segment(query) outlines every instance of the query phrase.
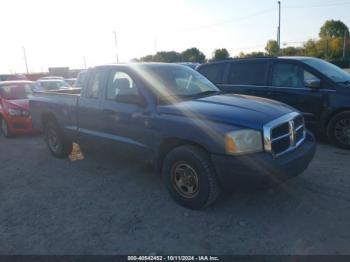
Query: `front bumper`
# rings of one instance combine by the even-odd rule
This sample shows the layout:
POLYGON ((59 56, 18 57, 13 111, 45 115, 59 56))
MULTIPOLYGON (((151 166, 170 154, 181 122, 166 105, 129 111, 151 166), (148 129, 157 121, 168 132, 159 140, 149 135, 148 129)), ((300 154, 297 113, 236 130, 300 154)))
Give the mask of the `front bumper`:
POLYGON ((8 125, 10 134, 18 135, 21 134, 29 134, 37 132, 33 127, 31 117, 10 117, 7 122, 8 122, 8 125))
POLYGON ((222 186, 226 187, 227 186, 249 184, 248 185, 266 182, 282 182, 288 179, 296 176, 302 173, 306 169, 313 158, 316 150, 316 144, 314 136, 308 131, 306 138, 302 145, 290 152, 275 159, 271 154, 265 152, 252 154, 243 156, 211 155, 211 158, 222 186))

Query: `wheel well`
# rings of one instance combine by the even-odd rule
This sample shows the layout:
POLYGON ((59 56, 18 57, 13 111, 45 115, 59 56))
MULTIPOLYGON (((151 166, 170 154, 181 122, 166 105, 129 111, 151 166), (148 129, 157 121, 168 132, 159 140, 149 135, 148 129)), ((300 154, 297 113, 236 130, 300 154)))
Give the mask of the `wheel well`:
POLYGON ((158 171, 161 171, 163 161, 168 152, 169 152, 175 148, 180 146, 189 145, 197 147, 203 150, 204 152, 209 153, 208 150, 201 145, 192 141, 184 139, 176 138, 166 138, 161 144, 158 151, 157 161, 156 166, 158 171))
POLYGON ((57 121, 55 116, 53 115, 55 114, 49 113, 44 113, 43 115, 42 113, 41 119, 41 123, 44 130, 45 130, 45 128, 46 124, 50 121, 57 121))
POLYGON ((333 112, 327 117, 325 123, 324 121, 324 126, 326 129, 328 125, 332 118, 341 113, 348 111, 350 112, 350 108, 340 108, 338 109, 333 112))

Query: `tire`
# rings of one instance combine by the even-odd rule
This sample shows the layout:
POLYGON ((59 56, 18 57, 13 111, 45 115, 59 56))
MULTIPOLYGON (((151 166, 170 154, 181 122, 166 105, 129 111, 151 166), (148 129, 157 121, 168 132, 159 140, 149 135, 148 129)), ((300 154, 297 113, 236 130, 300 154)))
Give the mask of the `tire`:
POLYGON ((8 138, 12 136, 11 135, 8 128, 8 124, 6 120, 4 118, 0 117, 1 133, 3 136, 8 138))
POLYGON ((209 158, 208 154, 204 151, 194 146, 181 146, 174 149, 167 154, 163 162, 162 171, 162 178, 172 198, 179 204, 185 207, 195 210, 204 209, 213 203, 219 196, 221 189, 218 183, 215 171, 209 158))
POLYGON ((327 128, 327 135, 330 142, 341 148, 345 149, 350 150, 350 111, 346 111, 336 115, 330 120, 328 125, 327 128))
POLYGON ((72 142, 67 140, 64 136, 61 130, 56 121, 52 120, 51 120, 45 124, 45 139, 49 149, 54 156, 58 158, 64 158, 68 156, 71 153, 72 149, 72 142))

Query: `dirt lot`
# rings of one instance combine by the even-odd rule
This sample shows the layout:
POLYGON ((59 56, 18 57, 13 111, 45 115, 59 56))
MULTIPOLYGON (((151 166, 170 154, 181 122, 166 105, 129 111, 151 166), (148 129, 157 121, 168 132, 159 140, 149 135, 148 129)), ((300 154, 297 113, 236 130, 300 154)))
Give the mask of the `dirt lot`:
POLYGON ((309 169, 299 177, 277 188, 228 194, 223 197, 210 209, 198 212, 190 211, 178 206, 170 199, 159 178, 147 165, 123 158, 116 159, 113 155, 105 153, 88 154, 84 161, 72 162, 68 159, 60 160, 53 158, 48 151, 41 136, 10 139, 0 138, 0 254, 191 254, 208 253, 215 254, 350 254, 350 153, 325 144, 319 144, 317 155, 309 169))

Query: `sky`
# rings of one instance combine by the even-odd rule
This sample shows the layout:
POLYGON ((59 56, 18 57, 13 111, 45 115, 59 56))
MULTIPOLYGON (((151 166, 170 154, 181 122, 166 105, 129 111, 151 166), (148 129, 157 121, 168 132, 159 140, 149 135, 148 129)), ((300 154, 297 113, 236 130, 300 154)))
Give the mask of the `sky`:
MULTIPOLYGON (((268 39, 277 39, 278 7, 276 0, 84 0, 1 0, 0 19, 0 73, 22 73, 26 71, 23 52, 23 46, 26 52, 29 72, 38 72, 47 71, 48 67, 67 66, 74 69, 115 62, 117 53, 120 62, 127 62, 133 59, 160 51, 169 51, 174 50, 180 52, 191 47, 197 47, 209 58, 216 48, 227 48, 232 56, 242 52, 263 51, 268 39), (116 45, 113 31, 117 37, 116 45)), ((284 46, 297 45, 310 38, 317 39, 320 28, 325 21, 331 19, 341 20, 350 27, 350 0, 282 0, 281 41, 284 46)))

